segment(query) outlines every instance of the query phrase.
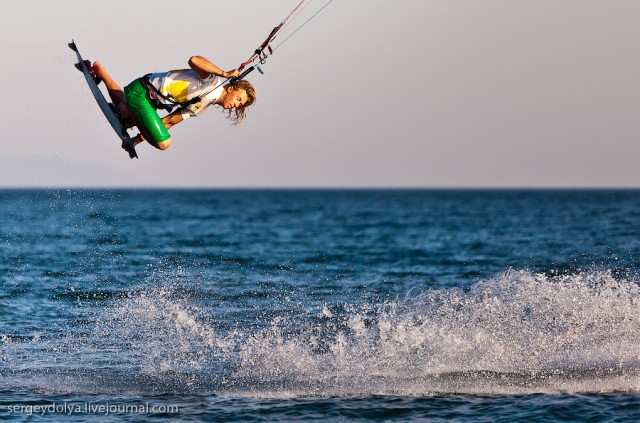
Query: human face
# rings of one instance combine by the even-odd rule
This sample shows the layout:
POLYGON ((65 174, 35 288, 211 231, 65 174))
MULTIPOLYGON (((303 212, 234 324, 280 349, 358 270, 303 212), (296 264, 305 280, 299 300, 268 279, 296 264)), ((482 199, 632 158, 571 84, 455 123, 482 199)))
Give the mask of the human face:
POLYGON ((231 109, 242 106, 247 103, 248 97, 246 91, 242 89, 232 89, 228 88, 217 102, 225 109, 231 109))

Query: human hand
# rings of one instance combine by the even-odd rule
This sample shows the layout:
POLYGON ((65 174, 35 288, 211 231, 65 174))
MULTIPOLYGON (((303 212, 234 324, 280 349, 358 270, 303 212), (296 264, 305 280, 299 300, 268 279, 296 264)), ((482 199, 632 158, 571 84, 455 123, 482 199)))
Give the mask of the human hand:
POLYGON ((237 69, 234 70, 226 72, 225 73, 224 77, 226 78, 230 78, 239 76, 240 75, 240 71, 237 69))

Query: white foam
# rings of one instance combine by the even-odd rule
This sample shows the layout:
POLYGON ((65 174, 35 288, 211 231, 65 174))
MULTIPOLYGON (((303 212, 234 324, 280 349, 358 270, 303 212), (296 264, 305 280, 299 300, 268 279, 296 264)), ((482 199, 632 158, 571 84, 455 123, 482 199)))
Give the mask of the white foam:
POLYGON ((525 271, 509 271, 491 280, 477 283, 468 290, 454 289, 429 291, 411 299, 385 304, 371 318, 369 310, 355 311, 340 317, 342 328, 332 323, 315 322, 303 334, 288 337, 286 324, 274 327, 267 333, 256 334, 241 346, 242 365, 236 376, 260 381, 278 377, 288 379, 290 386, 324 386, 329 394, 372 394, 381 393, 426 394, 431 392, 495 393, 638 390, 640 369, 640 290, 634 281, 616 279, 608 272, 595 272, 551 278, 525 271), (325 338, 319 340, 309 333, 325 333, 325 338))
POLYGON ((112 308, 97 322, 95 333, 99 336, 103 334, 110 338, 114 345, 128 344, 130 350, 128 355, 139 359, 143 372, 150 373, 173 372, 200 368, 208 362, 214 349, 224 351, 230 346, 216 336, 213 326, 200 321, 198 315, 204 315, 201 311, 187 300, 181 299, 170 289, 161 289, 156 291, 146 291, 132 295, 112 308))
MULTIPOLYGON (((112 386, 79 379, 74 386, 67 372, 63 383, 55 384, 48 373, 35 384, 87 391, 148 391, 150 380, 159 391, 198 392, 202 391, 253 397, 375 395, 428 395, 440 393, 487 394, 640 391, 640 288, 635 280, 614 277, 610 272, 594 271, 553 277, 524 271, 508 271, 490 280, 480 281, 465 290, 457 288, 426 291, 413 296, 372 306, 367 304, 325 305, 308 317, 288 315, 273 319, 266 329, 246 328, 223 334, 192 299, 182 296, 169 287, 132 293, 126 298, 119 299, 99 317, 86 340, 48 347, 49 354, 56 350, 57 364, 67 362, 64 368, 73 369, 79 356, 83 366, 104 369, 112 386)), ((25 352, 5 358, 16 368, 27 365, 16 358, 25 352)), ((1 338, 5 346, 12 340, 1 338)), ((29 346, 33 358, 36 347, 29 346)))

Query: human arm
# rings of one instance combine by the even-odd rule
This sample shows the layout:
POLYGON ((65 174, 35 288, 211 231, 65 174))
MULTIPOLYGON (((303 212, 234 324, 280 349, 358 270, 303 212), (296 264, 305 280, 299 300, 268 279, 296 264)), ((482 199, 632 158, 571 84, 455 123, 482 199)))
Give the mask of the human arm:
POLYGON ((189 60, 188 64, 198 75, 200 78, 204 79, 208 77, 212 74, 220 77, 229 78, 239 75, 239 70, 236 69, 231 71, 224 71, 214 64, 205 58, 201 56, 192 56, 189 60))
POLYGON ((168 131, 171 127, 183 121, 184 119, 181 111, 176 111, 172 113, 163 117, 162 122, 168 131))

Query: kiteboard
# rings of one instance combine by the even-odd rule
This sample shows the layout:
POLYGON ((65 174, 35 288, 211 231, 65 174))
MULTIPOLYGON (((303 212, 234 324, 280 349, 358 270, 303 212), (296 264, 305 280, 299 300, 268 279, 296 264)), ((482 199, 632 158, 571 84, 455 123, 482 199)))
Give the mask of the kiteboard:
POLYGON ((82 72, 91 91, 102 112, 116 133, 122 141, 131 159, 138 158, 134 145, 125 127, 119 118, 112 103, 108 102, 95 82, 80 53, 74 41, 73 41, 67 45, 77 54, 78 63, 74 66, 82 72))

